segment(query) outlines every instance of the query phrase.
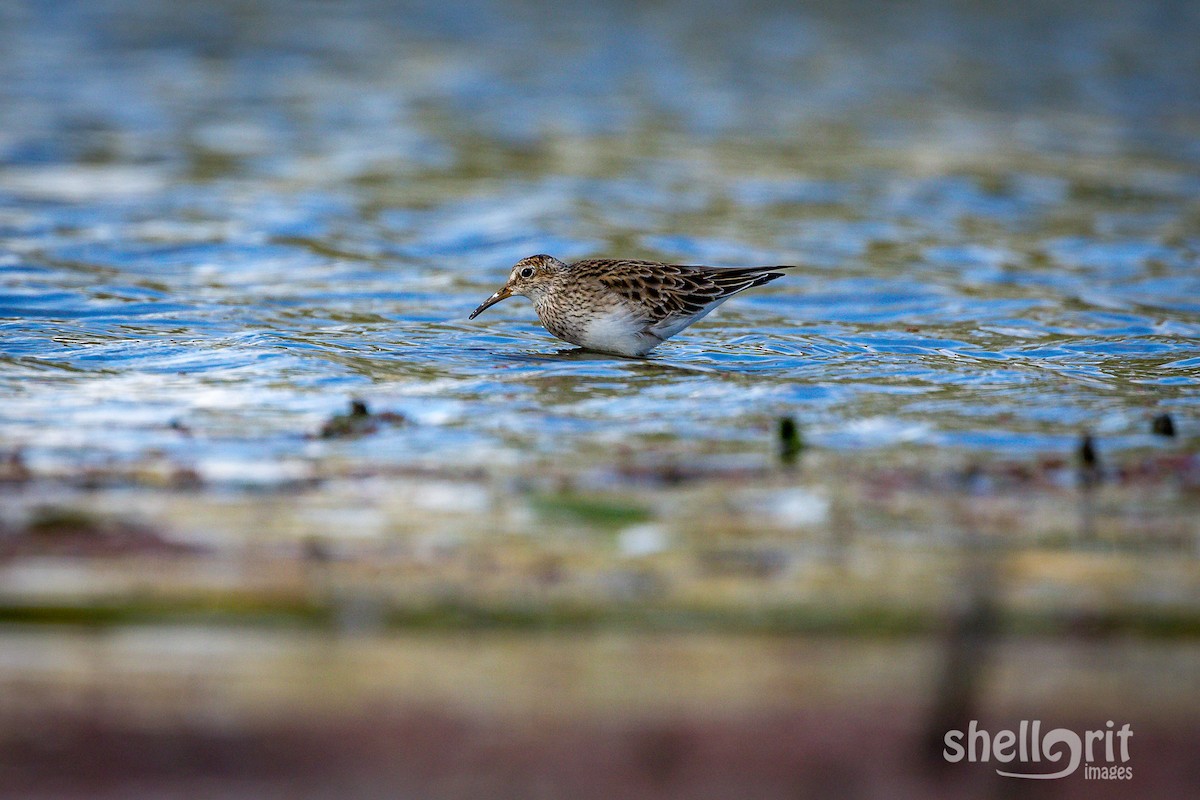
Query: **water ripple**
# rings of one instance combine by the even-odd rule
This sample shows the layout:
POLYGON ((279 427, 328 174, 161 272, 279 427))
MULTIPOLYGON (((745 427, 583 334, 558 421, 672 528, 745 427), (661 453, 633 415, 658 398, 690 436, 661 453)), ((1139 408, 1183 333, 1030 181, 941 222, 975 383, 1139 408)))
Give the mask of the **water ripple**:
POLYGON ((210 476, 292 474, 307 459, 331 455, 374 460, 503 463, 620 444, 654 447, 683 439, 714 450, 764 453, 778 415, 796 415, 816 445, 843 448, 929 445, 1001 452, 1070 450, 1082 428, 1103 433, 1106 448, 1149 447, 1148 415, 1169 409, 1192 437, 1200 398, 1199 86, 1189 54, 1200 25, 1185 3, 1166 16, 1124 14, 1120 3, 1066 3, 1072 37, 1049 36, 1036 8, 996 15, 907 4, 869 15, 757 3, 734 20, 657 5, 531 7, 476 0, 463 7, 417 5, 398 15, 372 2, 255 4, 262 25, 233 30, 217 12, 106 0, 54 12, 47 3, 0 10, 0 448, 23 447, 34 465, 93 463, 165 453, 210 476), (722 264, 797 264, 794 274, 737 299, 641 361, 584 353, 548 336, 519 298, 466 320, 520 257, 540 251, 571 259, 604 254, 722 264), (405 414, 417 424, 353 442, 323 442, 307 437, 352 395, 405 414))

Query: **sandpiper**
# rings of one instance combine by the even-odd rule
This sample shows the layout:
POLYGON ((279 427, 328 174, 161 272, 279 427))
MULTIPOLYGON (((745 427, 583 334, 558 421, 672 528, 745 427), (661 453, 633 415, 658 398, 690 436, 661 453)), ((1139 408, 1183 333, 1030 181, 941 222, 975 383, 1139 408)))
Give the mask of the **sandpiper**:
POLYGON ((526 257, 515 264, 505 285, 476 308, 470 315, 470 320, 498 302, 515 295, 531 298, 542 325, 553 335, 582 348, 629 357, 641 357, 679 331, 696 322, 733 295, 783 276, 786 266, 737 268, 675 265, 649 261, 625 260, 585 260, 567 264, 549 255, 542 254, 526 257))

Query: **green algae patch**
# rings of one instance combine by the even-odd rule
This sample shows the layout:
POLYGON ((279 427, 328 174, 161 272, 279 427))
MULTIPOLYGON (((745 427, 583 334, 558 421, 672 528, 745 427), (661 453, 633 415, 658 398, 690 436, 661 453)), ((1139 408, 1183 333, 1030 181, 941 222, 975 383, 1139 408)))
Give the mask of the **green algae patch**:
MULTIPOLYGON (((516 632, 589 632, 603 630, 656 633, 713 633, 783 635, 830 635, 854 637, 904 637, 934 635, 945 632, 953 619, 926 609, 878 605, 836 607, 812 604, 786 604, 756 608, 634 603, 521 603, 493 604, 457 600, 440 603, 383 606, 367 604, 371 611, 365 614, 352 603, 323 603, 296 597, 251 597, 236 596, 145 600, 136 599, 86 604, 0 605, 0 624, 40 627, 98 627, 152 625, 218 625, 336 630, 365 628, 373 630, 451 632, 477 631, 516 632)), ((1128 609, 1106 613, 1070 614, 1010 611, 1000 615, 993 636, 1061 636, 1091 638, 1130 636, 1164 639, 1200 639, 1200 616, 1187 610, 1128 609)))
POLYGON ((652 515, 649 509, 638 503, 616 497, 568 493, 534 495, 530 500, 531 506, 541 519, 549 523, 571 523, 588 525, 596 528, 614 529, 651 520, 652 515))
POLYGON ((83 604, 0 605, 0 624, 15 624, 39 626, 69 626, 102 627, 134 625, 184 624, 232 624, 243 625, 323 627, 330 624, 332 608, 300 599, 258 598, 234 595, 225 597, 131 599, 83 604))

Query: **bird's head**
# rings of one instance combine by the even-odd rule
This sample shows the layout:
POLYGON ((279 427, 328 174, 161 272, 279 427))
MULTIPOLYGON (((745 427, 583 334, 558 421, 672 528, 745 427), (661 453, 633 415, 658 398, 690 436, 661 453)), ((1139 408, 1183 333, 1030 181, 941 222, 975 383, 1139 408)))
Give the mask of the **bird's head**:
POLYGON ((506 283, 472 312, 469 318, 473 319, 489 307, 511 296, 524 296, 535 300, 553 284, 559 274, 566 269, 567 265, 551 256, 543 254, 538 254, 521 259, 513 267, 506 283))

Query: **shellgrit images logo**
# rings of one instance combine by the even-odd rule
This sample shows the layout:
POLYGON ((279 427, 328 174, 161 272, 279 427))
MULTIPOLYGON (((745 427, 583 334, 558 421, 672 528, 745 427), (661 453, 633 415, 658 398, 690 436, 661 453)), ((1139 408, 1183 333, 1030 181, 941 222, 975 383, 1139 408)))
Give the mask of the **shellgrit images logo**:
POLYGON ((997 774, 1005 777, 1042 780, 1062 778, 1074 774, 1082 764, 1084 779, 1111 780, 1132 780, 1133 768, 1129 765, 1129 740, 1134 734, 1128 722, 1117 729, 1110 719, 1103 729, 1085 731, 1081 734, 1069 729, 1055 728, 1043 733, 1041 720, 1021 720, 1017 731, 1001 730, 992 735, 973 719, 966 730, 949 730, 944 737, 943 757, 949 762, 998 762, 1006 767, 996 769, 997 774), (1062 766, 1057 771, 1047 772, 1040 766, 1052 768, 1062 766))

